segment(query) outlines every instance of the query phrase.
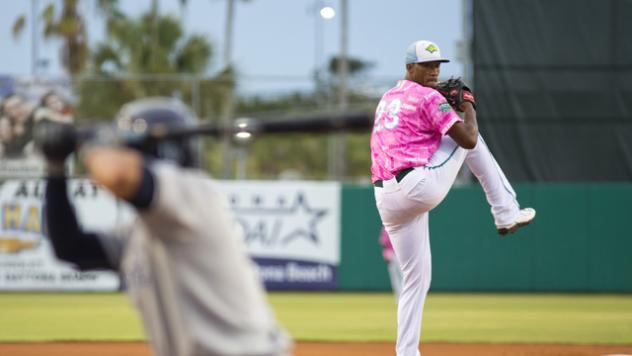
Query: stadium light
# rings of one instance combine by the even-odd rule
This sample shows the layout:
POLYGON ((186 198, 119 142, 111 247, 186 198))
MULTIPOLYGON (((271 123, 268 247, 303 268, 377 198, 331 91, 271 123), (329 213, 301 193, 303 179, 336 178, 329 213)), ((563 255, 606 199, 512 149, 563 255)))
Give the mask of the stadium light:
POLYGON ((336 13, 334 9, 333 8, 329 6, 326 6, 320 9, 320 14, 323 19, 328 20, 329 20, 335 17, 336 13))

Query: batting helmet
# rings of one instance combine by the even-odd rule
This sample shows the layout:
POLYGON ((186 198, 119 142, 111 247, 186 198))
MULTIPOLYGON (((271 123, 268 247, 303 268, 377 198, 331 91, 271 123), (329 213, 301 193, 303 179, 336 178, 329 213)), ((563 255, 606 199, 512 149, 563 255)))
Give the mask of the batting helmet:
MULTIPOLYGON (((165 97, 152 97, 133 101, 124 105, 116 116, 116 125, 119 131, 132 135, 142 136, 146 130, 162 127, 166 130, 196 125, 197 118, 187 106, 179 100, 165 97)), ((195 138, 181 138, 179 139, 147 140, 139 140, 137 144, 130 144, 131 147, 137 149, 147 156, 171 161, 185 167, 199 167, 200 145, 195 138)))

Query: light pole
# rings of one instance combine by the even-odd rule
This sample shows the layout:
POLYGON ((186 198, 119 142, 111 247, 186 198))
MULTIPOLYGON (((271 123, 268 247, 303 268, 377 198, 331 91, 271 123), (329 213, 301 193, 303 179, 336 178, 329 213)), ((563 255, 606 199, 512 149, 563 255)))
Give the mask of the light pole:
MULTIPOLYGON (((322 70, 326 67, 323 62, 323 54, 324 40, 322 19, 325 21, 333 19, 336 15, 336 11, 333 7, 324 5, 322 0, 316 0, 314 8, 316 12, 315 25, 315 78, 317 94, 321 94, 323 83, 322 70)), ((340 179, 342 170, 340 166, 344 165, 344 159, 339 156, 344 153, 344 148, 341 144, 341 139, 339 135, 333 134, 328 137, 328 150, 327 148, 328 157, 327 161, 328 165, 328 176, 332 179, 340 179)), ((343 56, 346 59, 346 32, 341 39, 342 47, 344 47, 343 56)), ((339 97, 339 102, 345 102, 344 106, 346 107, 346 94, 343 99, 342 93, 339 97)), ((343 18, 343 26, 347 21, 343 18)), ((343 9, 347 5, 343 2, 343 9)), ((341 73, 339 68, 339 74, 341 73)))
MULTIPOLYGON (((348 93, 347 84, 349 67, 348 69, 348 0, 340 0, 340 21, 341 26, 340 33, 340 52, 337 63, 338 87, 338 111, 342 116, 346 112, 348 105, 348 93)), ((328 142, 328 172, 330 179, 340 180, 345 177, 346 163, 346 136, 342 133, 329 135, 328 142)), ((321 16, 325 11, 325 14, 330 13, 332 19, 335 14, 334 9, 326 10, 324 7, 321 16)))
POLYGON ((224 42, 223 57, 224 65, 227 69, 232 63, 232 51, 233 27, 235 4, 235 0, 227 0, 227 6, 226 23, 224 35, 224 42))
MULTIPOLYGON (((229 80, 231 81, 234 79, 230 70, 232 66, 232 40, 235 6, 235 0, 227 0, 226 25, 224 35, 224 49, 223 58, 225 71, 225 75, 231 73, 229 80)), ((228 179, 231 175, 233 160, 233 147, 230 135, 226 134, 222 138, 222 167, 221 178, 228 179)), ((234 110, 234 83, 230 82, 226 87, 224 103, 222 107, 221 118, 222 126, 230 127, 234 110)))
POLYGON ((233 123, 233 128, 235 131, 232 138, 237 145, 235 149, 236 156, 236 171, 235 178, 239 180, 243 180, 247 178, 247 172, 248 152, 249 146, 252 142, 254 131, 257 127, 256 120, 251 118, 236 118, 233 123))
POLYGON ((314 70, 313 72, 315 84, 315 89, 318 93, 320 90, 322 85, 320 75, 320 67, 322 58, 323 44, 322 45, 323 40, 322 25, 321 18, 317 14, 318 9, 322 6, 322 0, 316 0, 312 9, 311 10, 315 13, 314 20, 314 70))
MULTIPOLYGON (((340 0, 340 17, 341 21, 340 44, 340 53, 337 70, 339 79, 338 98, 338 110, 342 116, 347 111, 348 103, 348 95, 347 84, 349 68, 348 61, 348 0, 340 0)), ((334 135, 336 141, 335 168, 335 176, 338 180, 344 178, 346 174, 346 136, 343 132, 334 135)))
POLYGON ((315 16, 314 41, 314 73, 316 88, 317 92, 321 90, 323 81, 322 74, 323 67, 324 37, 323 30, 324 32, 323 22, 333 19, 336 14, 335 10, 329 6, 325 6, 323 0, 315 0, 313 9, 315 16))
POLYGON ((37 69, 38 69, 39 56, 38 49, 38 29, 39 21, 38 17, 39 1, 37 0, 31 0, 31 24, 31 53, 31 76, 36 77, 38 73, 37 69))

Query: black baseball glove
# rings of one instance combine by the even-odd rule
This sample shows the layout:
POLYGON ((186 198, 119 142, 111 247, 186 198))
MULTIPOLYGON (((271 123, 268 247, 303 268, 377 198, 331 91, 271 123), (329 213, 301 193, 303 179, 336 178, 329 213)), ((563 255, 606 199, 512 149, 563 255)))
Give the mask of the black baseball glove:
POLYGON ((457 111, 461 111, 460 106, 465 102, 470 102, 475 108, 475 99, 470 88, 465 85, 463 81, 459 78, 451 78, 446 81, 439 82, 435 87, 436 90, 444 96, 449 104, 457 111))

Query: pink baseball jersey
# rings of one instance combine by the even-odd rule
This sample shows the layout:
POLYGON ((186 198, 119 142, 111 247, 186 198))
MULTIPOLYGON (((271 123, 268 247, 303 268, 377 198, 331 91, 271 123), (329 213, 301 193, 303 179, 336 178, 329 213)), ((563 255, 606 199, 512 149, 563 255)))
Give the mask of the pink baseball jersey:
POLYGON ((407 168, 425 166, 439 147, 442 136, 457 122, 463 121, 451 107, 442 95, 433 89, 408 80, 400 80, 397 85, 386 92, 383 96, 376 109, 374 125, 371 137, 372 175, 372 181, 392 179, 399 171, 407 168))

